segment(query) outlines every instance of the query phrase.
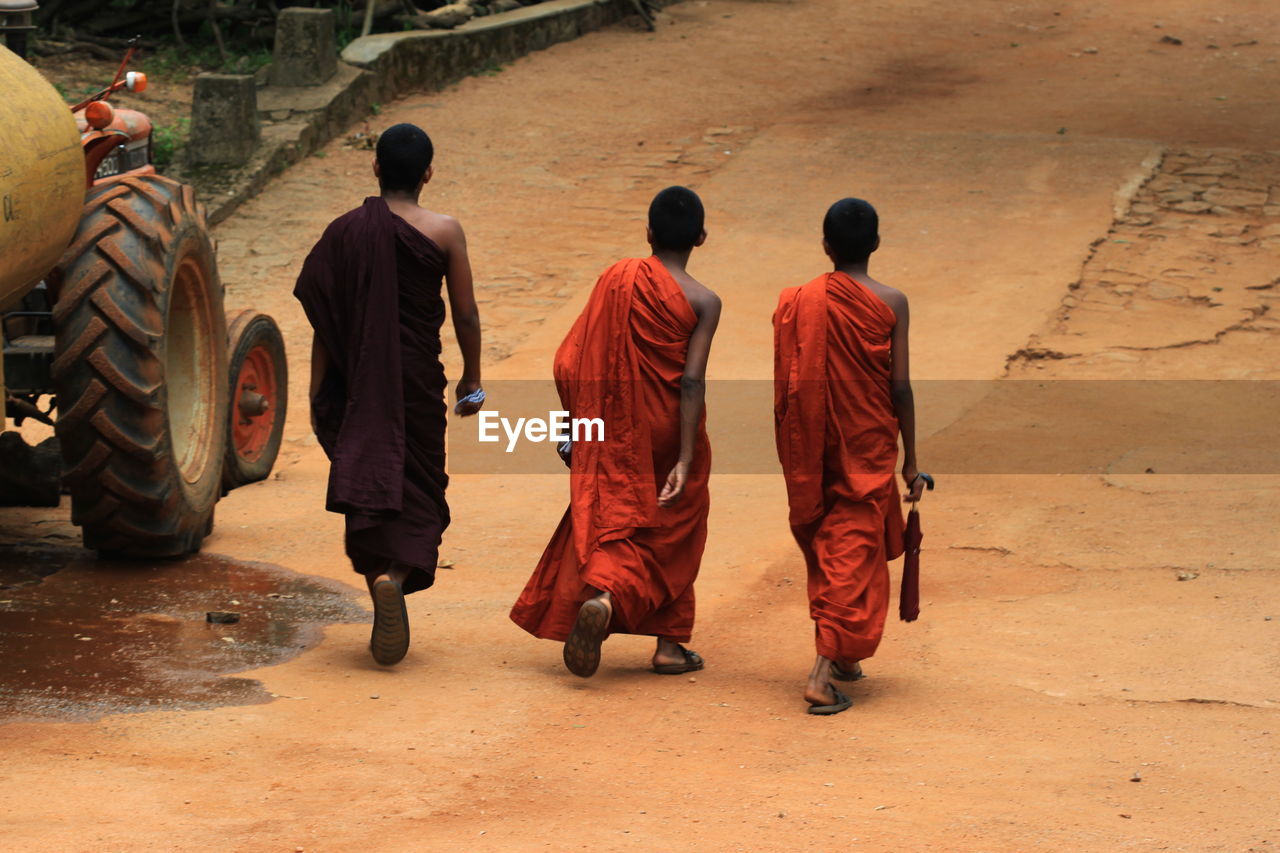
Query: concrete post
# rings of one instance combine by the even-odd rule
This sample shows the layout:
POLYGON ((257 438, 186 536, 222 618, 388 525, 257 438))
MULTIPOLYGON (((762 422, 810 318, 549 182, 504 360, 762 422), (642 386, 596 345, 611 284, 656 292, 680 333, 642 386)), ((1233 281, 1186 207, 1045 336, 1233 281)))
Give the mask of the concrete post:
POLYGON ((281 10, 277 18, 273 57, 270 72, 270 83, 275 86, 292 87, 319 85, 329 80, 337 71, 337 56, 334 14, 332 9, 323 9, 290 7, 281 10))
POLYGON ((256 98, 256 81, 252 75, 201 73, 195 80, 193 96, 190 141, 187 148, 189 162, 193 164, 239 165, 246 163, 260 140, 260 129, 256 98))

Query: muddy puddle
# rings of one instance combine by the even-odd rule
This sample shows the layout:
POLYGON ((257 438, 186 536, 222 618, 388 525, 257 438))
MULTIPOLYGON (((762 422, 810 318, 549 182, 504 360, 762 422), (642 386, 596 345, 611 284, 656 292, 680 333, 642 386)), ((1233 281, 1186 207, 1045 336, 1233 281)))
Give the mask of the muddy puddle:
POLYGON ((21 719, 93 719, 106 714, 152 710, 195 709, 270 701, 272 696, 258 680, 224 675, 284 662, 319 641, 324 624, 368 621, 368 616, 348 587, 267 565, 240 563, 210 555, 197 555, 177 562, 102 562, 83 549, 0 547, 0 723, 21 719), (209 612, 231 614, 214 618, 239 620, 222 624, 206 621, 209 612))

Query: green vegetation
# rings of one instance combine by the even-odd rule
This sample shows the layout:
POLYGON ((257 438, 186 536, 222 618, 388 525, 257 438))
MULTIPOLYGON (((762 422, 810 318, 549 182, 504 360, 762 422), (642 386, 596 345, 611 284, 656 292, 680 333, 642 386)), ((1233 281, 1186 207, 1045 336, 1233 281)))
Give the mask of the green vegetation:
POLYGON ((223 71, 241 73, 253 73, 269 63, 272 57, 270 50, 264 47, 256 47, 242 53, 229 53, 227 61, 223 62, 216 45, 203 43, 180 48, 170 44, 156 51, 144 51, 140 55, 136 66, 161 78, 182 82, 203 71, 223 71))
POLYGON ((352 4, 344 0, 340 0, 334 5, 335 15, 335 37, 339 52, 360 35, 363 19, 362 13, 354 10, 352 4))
POLYGON ((188 145, 190 132, 189 125, 191 121, 187 118, 180 118, 174 126, 154 126, 152 136, 152 152, 153 164, 158 168, 162 168, 171 164, 176 158, 179 152, 188 145))

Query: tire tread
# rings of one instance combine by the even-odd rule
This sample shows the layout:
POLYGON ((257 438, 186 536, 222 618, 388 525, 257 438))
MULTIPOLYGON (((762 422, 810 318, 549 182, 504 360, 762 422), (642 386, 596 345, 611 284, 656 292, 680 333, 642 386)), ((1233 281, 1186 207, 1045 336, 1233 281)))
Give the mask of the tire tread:
MULTIPOLYGON (((221 289, 212 255, 212 244, 190 187, 159 176, 127 176, 90 189, 78 233, 60 264, 63 286, 53 310, 57 345, 53 374, 60 412, 56 428, 64 454, 65 482, 72 496, 72 521, 82 526, 87 548, 133 556, 177 556, 197 549, 208 531, 218 493, 216 487, 207 506, 194 506, 183 488, 168 442, 163 401, 164 366, 161 360, 168 255, 180 235, 199 230, 213 280, 207 282, 221 323, 221 289)), ((214 405, 215 417, 226 417, 221 401, 214 405)), ((218 437, 226 431, 221 421, 215 426, 218 437)))

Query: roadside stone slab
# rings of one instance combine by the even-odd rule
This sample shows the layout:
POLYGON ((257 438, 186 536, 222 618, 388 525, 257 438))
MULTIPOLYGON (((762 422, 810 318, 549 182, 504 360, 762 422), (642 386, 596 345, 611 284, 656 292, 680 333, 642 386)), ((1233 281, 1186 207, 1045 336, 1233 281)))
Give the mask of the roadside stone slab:
POLYGON ((333 10, 291 7, 281 10, 277 18, 273 56, 270 73, 270 81, 274 86, 291 87, 319 85, 330 79, 337 70, 336 41, 333 10))
POLYGON ((192 164, 233 164, 243 162, 251 156, 260 139, 260 126, 256 103, 256 85, 252 75, 206 73, 196 76, 192 106, 192 139, 200 141, 187 147, 187 157, 192 164))
POLYGON ((341 62, 334 75, 323 85, 296 87, 269 86, 258 89, 257 104, 259 113, 277 121, 286 120, 293 116, 317 112, 345 114, 351 110, 367 110, 374 101, 358 97, 360 93, 371 96, 376 86, 372 73, 341 62))

